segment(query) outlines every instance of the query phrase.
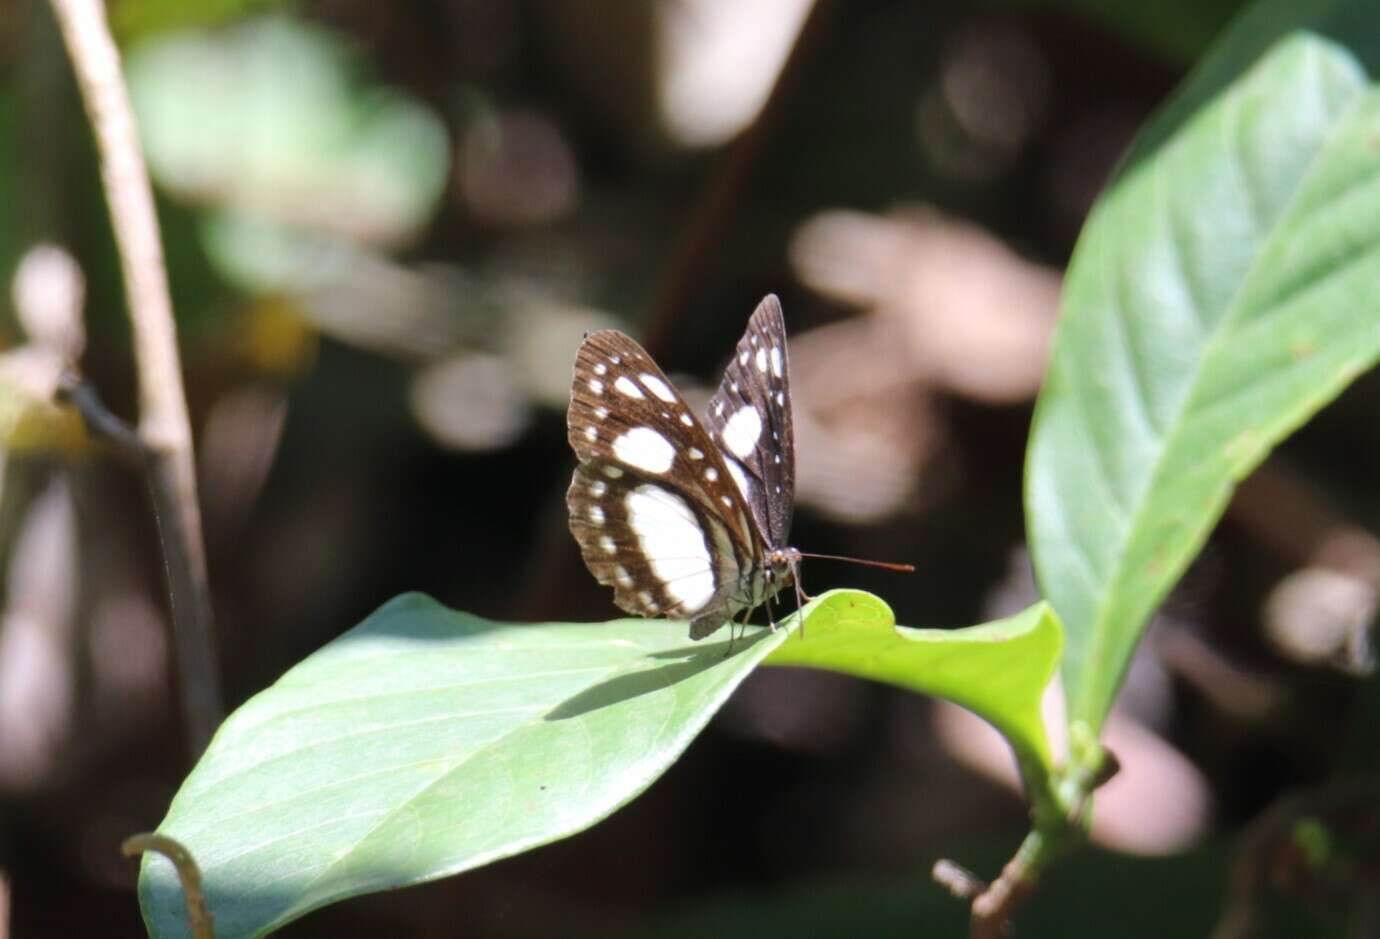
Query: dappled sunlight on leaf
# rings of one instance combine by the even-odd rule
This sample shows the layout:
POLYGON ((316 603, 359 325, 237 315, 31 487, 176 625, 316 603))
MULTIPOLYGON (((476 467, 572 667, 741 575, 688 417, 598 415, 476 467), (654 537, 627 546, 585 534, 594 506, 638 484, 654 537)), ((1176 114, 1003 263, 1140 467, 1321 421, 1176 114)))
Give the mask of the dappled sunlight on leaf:
MULTIPOLYGON (((356 628, 309 657, 229 717, 180 791, 159 831, 178 839, 199 858, 219 939, 258 934, 335 899, 453 874, 584 829, 640 793, 674 761, 743 678, 788 632, 757 629, 731 647, 727 639, 693 644, 683 623, 625 619, 605 624, 501 624, 445 609, 423 595, 409 594, 391 601, 356 628)), ((185 936, 181 897, 170 865, 152 857, 144 862, 140 897, 154 936, 185 936)), ((861 625, 886 608, 865 594, 839 590, 816 599, 805 610, 810 622, 861 625)))

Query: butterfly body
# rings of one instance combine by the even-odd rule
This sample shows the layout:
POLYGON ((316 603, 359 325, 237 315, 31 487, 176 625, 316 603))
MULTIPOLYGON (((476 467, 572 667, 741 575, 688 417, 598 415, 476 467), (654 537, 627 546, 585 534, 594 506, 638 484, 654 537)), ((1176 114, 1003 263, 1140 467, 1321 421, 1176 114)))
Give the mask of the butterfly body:
POLYGON ((800 552, 786 545, 793 507, 794 455, 784 323, 778 300, 770 295, 758 305, 703 419, 695 415, 643 348, 624 334, 606 329, 586 336, 577 355, 568 420, 569 441, 579 460, 567 497, 571 528, 587 565, 598 581, 614 588, 615 604, 638 615, 691 620, 690 638, 705 638, 737 615, 768 602, 794 578, 800 552))

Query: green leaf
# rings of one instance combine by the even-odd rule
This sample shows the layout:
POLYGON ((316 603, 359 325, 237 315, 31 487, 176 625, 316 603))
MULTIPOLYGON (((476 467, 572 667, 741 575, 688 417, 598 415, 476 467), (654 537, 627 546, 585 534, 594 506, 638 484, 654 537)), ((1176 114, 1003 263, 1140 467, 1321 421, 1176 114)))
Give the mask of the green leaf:
POLYGON ((1285 436, 1336 395, 1380 354, 1380 95, 1364 68, 1380 46, 1380 19, 1358 15, 1359 3, 1270 4, 1253 11, 1242 28, 1235 29, 1149 129, 1092 214, 1071 263, 1049 376, 1038 403, 1027 464, 1026 501, 1033 558, 1044 594, 1058 611, 1068 635, 1063 671, 1070 720, 1100 728, 1149 615, 1199 550, 1239 481, 1285 436), (1260 28, 1303 17, 1303 10, 1323 11, 1357 49, 1313 33, 1293 31, 1253 62, 1242 50, 1263 48, 1260 28), (1249 64, 1248 71, 1230 79, 1230 66, 1249 64))
MULTIPOLYGON (((179 840, 199 862, 218 939, 262 935, 315 908, 343 898, 453 874, 575 833, 600 820, 647 788, 674 761, 750 670, 788 634, 754 631, 727 657, 728 640, 692 643, 683 624, 637 619, 601 624, 499 624, 447 609, 415 593, 394 599, 353 629, 305 660, 229 717, 175 798, 159 832, 179 840)), ((183 899, 171 864, 155 855, 144 860, 140 883, 141 904, 151 936, 188 936, 183 899)), ((813 601, 803 611, 808 629, 890 627, 890 610, 866 593, 836 590, 813 601)))
MULTIPOLYGON (((1053 766, 1041 711, 1041 695, 1058 665, 1063 635, 1052 609, 1043 602, 1009 618, 960 630, 920 629, 894 626, 888 609, 866 617, 843 617, 838 606, 821 611, 808 621, 805 640, 793 639, 776 646, 764 664, 810 666, 893 684, 917 692, 942 697, 964 706, 996 727, 1014 748, 1023 766, 1047 778, 1053 766)), ((881 605, 878 599, 865 595, 870 603, 881 605)))
POLYGON ((414 240, 439 206, 449 174, 450 147, 444 125, 430 109, 400 92, 366 81, 358 50, 339 35, 289 15, 266 15, 222 28, 161 33, 132 47, 125 67, 151 174, 159 185, 188 203, 207 208, 202 239, 209 258, 230 282, 256 293, 315 287, 355 262, 360 245, 394 249, 414 240))

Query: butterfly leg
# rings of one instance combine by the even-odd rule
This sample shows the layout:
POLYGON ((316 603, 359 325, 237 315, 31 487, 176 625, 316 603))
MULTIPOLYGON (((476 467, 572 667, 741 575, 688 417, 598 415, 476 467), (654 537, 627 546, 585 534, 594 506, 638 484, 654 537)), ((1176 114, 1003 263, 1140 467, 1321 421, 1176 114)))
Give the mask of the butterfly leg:
POLYGON ((800 619, 799 626, 800 639, 804 639, 804 621, 802 612, 803 608, 812 598, 804 591, 801 581, 799 564, 792 564, 790 570, 797 602, 797 615, 800 619))
POLYGON ((730 641, 729 648, 725 655, 726 658, 733 653, 735 643, 734 632, 734 626, 736 625, 740 628, 736 638, 740 639, 745 638, 746 631, 753 608, 749 607, 743 610, 741 622, 734 618, 730 618, 728 622, 730 633, 730 641))

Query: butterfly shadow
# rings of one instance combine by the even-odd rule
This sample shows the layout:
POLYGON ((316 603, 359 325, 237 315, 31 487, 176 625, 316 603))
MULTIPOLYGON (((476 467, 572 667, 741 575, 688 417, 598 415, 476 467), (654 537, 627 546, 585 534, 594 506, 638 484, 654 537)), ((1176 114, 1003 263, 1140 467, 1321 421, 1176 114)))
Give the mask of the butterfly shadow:
POLYGON ((590 687, 561 703, 544 716, 546 721, 557 721, 576 717, 665 689, 730 660, 728 654, 731 650, 735 656, 746 652, 769 633, 764 630, 760 633, 738 638, 731 642, 727 639, 712 643, 699 643, 670 650, 648 653, 647 659, 666 660, 666 664, 628 673, 622 673, 590 687))

